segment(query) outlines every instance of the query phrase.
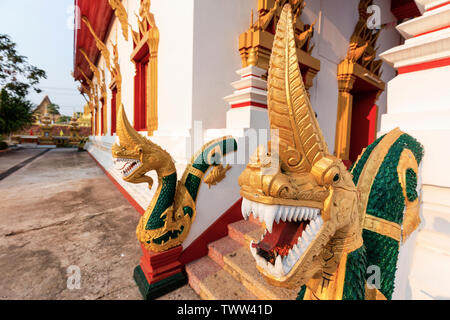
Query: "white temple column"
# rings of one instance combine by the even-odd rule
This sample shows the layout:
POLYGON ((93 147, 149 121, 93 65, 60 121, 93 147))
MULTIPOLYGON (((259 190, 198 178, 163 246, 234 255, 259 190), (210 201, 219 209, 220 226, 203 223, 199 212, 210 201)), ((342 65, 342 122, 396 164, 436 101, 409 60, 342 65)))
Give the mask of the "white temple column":
POLYGON ((397 283, 394 298, 401 299, 449 299, 448 289, 450 285, 450 111, 450 4, 448 0, 415 0, 423 16, 412 19, 397 26, 397 29, 405 39, 405 43, 383 53, 379 56, 398 70, 398 75, 388 83, 387 94, 387 113, 381 117, 380 135, 397 127, 419 140, 424 146, 425 154, 421 168, 422 189, 421 194, 421 226, 402 247, 397 275, 397 283))

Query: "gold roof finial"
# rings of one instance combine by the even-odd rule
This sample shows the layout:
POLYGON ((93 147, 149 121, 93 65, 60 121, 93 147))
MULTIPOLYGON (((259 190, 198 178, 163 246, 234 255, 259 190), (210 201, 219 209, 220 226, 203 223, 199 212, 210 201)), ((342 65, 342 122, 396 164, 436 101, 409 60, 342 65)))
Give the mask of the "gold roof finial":
POLYGON ((277 28, 270 62, 268 82, 268 106, 270 126, 271 130, 279 130, 279 152, 283 170, 300 173, 310 172, 314 164, 323 157, 329 155, 327 145, 324 138, 311 106, 310 100, 304 85, 299 67, 296 46, 291 5, 287 3, 283 8, 277 28))

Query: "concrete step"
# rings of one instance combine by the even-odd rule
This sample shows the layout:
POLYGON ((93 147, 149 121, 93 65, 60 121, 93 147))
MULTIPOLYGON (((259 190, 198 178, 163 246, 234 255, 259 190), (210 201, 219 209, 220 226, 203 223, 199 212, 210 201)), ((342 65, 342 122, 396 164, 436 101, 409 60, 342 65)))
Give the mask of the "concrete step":
MULTIPOLYGON (((290 290, 272 286, 262 277, 256 267, 255 261, 248 248, 248 245, 244 246, 229 237, 225 237, 212 243, 208 246, 209 250, 208 254, 210 258, 223 268, 251 292, 260 299, 276 299, 280 300, 293 299, 297 298, 297 290, 290 290)), ((243 234, 245 239, 251 238, 250 234, 243 234)))
POLYGON ((227 236, 214 242, 213 242, 208 245, 208 256, 223 269, 224 265, 223 257, 227 254, 232 253, 243 247, 242 245, 236 241, 231 238, 227 236))
POLYGON ((229 237, 237 242, 243 246, 249 247, 250 240, 258 239, 259 240, 263 232, 263 229, 261 225, 255 223, 250 220, 248 221, 242 220, 228 225, 228 233, 229 237))
POLYGON ((228 236, 211 243, 208 246, 208 256, 202 258, 187 265, 186 269, 189 279, 189 284, 202 299, 235 300, 251 299, 278 300, 294 300, 297 296, 299 290, 291 290, 270 285, 260 274, 256 267, 256 263, 249 249, 250 240, 259 241, 264 230, 260 222, 251 218, 247 221, 242 220, 228 225, 228 236))
POLYGON ((240 283, 211 259, 207 256, 186 265, 186 270, 189 280, 189 284, 200 297, 205 300, 256 300, 257 298, 240 283))
POLYGON ((242 247, 236 251, 225 255, 223 259, 225 265, 224 269, 229 272, 232 276, 246 287, 246 288, 260 299, 267 300, 295 300, 298 294, 298 289, 292 290, 270 285, 262 276, 257 269, 255 261, 248 247, 242 247))

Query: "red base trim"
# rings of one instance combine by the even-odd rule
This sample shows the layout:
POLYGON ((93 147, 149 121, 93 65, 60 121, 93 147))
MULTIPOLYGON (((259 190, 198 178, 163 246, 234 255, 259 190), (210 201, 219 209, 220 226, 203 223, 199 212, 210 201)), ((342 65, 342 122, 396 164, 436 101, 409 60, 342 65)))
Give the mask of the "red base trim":
POLYGON ((261 77, 253 74, 248 74, 241 77, 242 78, 246 78, 252 76, 258 78, 259 78, 261 77))
POLYGON ((420 71, 430 69, 447 66, 450 65, 450 58, 443 58, 445 59, 441 59, 413 65, 398 68, 398 74, 410 73, 411 72, 420 71))
POLYGON ((238 89, 240 90, 243 90, 249 88, 253 88, 265 91, 267 91, 267 88, 262 88, 254 86, 247 86, 242 88, 238 89))
POLYGON ((184 265, 190 262, 198 259, 208 254, 208 244, 212 242, 220 239, 224 237, 228 234, 228 225, 239 220, 243 219, 241 212, 242 198, 241 198, 234 204, 223 214, 206 230, 193 242, 183 251, 180 257, 180 262, 184 265))
POLYGON ((265 104, 249 101, 248 102, 238 103, 240 104, 235 104, 231 105, 231 108, 237 108, 251 106, 265 108, 267 108, 267 105, 265 104))
POLYGON ((114 184, 128 201, 139 213, 141 215, 143 215, 145 211, 133 198, 115 179, 115 178, 111 176, 108 172, 95 158, 88 150, 87 152, 91 157, 103 171, 114 184))
POLYGON ((426 10, 426 12, 440 8, 449 4, 450 4, 450 1, 448 1, 439 5, 437 5, 426 10))
POLYGON ((423 35, 435 32, 449 28, 450 28, 450 25, 442 27, 436 29, 421 33, 414 36, 414 37, 418 37, 423 35))
POLYGON ((163 252, 157 252, 149 251, 142 246, 141 246, 143 254, 140 261, 140 265, 143 272, 149 284, 151 284, 160 281, 173 275, 182 272, 182 266, 178 259, 182 250, 182 246, 178 246, 163 252))

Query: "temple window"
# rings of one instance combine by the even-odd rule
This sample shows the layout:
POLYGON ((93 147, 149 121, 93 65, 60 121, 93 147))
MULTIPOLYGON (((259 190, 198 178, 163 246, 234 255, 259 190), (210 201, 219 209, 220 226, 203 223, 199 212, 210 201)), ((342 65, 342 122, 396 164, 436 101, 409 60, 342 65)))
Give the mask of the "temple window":
POLYGON ((116 116, 117 108, 116 110, 117 96, 117 87, 114 87, 111 92, 112 92, 111 105, 111 134, 112 136, 115 132, 116 134, 116 116))
POLYGON ((141 50, 134 58, 136 68, 136 72, 134 82, 135 87, 134 94, 134 128, 138 131, 142 131, 147 130, 147 102, 148 94, 147 90, 148 78, 148 73, 149 59, 148 46, 144 45, 141 50))
POLYGON ((157 65, 159 37, 159 31, 156 25, 154 16, 150 11, 150 1, 142 1, 139 11, 138 22, 138 31, 132 31, 134 49, 131 55, 131 59, 135 64, 136 70, 134 95, 134 128, 138 131, 146 130, 149 136, 158 128, 157 97, 157 83, 158 79, 157 72, 157 65))

